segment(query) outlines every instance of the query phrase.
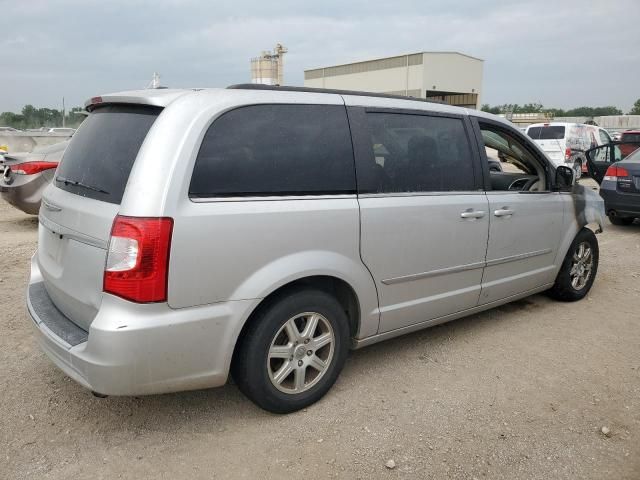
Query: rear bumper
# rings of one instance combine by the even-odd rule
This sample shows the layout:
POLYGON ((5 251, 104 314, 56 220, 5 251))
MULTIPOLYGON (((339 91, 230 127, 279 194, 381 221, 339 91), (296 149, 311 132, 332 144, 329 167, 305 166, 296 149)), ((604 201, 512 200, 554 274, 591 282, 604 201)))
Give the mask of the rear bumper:
POLYGON ((618 192, 617 189, 611 189, 604 181, 599 193, 605 202, 605 210, 608 215, 610 211, 615 211, 618 216, 640 216, 640 195, 636 194, 629 194, 618 192))
POLYGON ((4 179, 0 178, 0 194, 5 201, 26 213, 33 215, 38 214, 44 189, 51 183, 41 174, 20 176, 23 178, 14 179, 11 184, 7 184, 4 179))
POLYGON ((28 311, 33 320, 38 342, 43 350, 58 367, 76 381, 90 390, 107 395, 144 395, 222 386, 227 379, 235 342, 246 317, 257 301, 250 300, 221 303, 207 306, 174 310, 163 304, 139 305, 105 294, 101 307, 88 332, 83 331, 57 310, 49 298, 36 265, 32 260, 32 272, 27 297, 28 311))

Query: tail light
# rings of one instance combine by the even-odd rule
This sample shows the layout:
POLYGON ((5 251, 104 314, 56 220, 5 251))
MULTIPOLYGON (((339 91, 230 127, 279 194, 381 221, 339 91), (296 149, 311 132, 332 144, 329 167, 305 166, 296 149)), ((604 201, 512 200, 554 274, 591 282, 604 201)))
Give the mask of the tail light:
POLYGON ((167 301, 168 268, 169 256, 173 225, 173 218, 152 218, 117 216, 114 221, 109 244, 104 276, 103 291, 134 302, 145 303, 167 301))
POLYGON ((14 174, 25 175, 30 175, 42 172, 43 171, 57 168, 58 162, 35 161, 31 162, 22 163, 11 166, 11 170, 14 174))
POLYGON ((615 165, 611 165, 607 170, 604 177, 604 180, 616 181, 621 178, 629 177, 629 172, 624 168, 615 165))
POLYGON ((572 154, 571 148, 568 148, 568 146, 565 150, 565 160, 569 160, 571 158, 572 154))

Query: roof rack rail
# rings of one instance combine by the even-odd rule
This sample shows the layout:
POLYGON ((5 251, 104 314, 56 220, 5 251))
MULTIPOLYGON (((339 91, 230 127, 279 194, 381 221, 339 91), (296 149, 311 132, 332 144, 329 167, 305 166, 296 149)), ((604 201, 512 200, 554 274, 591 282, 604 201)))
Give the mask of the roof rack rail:
POLYGON ((413 101, 420 101, 430 103, 445 104, 447 103, 440 100, 433 100, 414 97, 410 97, 398 95, 357 91, 334 89, 315 88, 309 87, 287 86, 259 84, 248 84, 234 84, 225 88, 229 89, 252 90, 286 91, 297 92, 322 93, 345 95, 363 96, 384 98, 413 101))

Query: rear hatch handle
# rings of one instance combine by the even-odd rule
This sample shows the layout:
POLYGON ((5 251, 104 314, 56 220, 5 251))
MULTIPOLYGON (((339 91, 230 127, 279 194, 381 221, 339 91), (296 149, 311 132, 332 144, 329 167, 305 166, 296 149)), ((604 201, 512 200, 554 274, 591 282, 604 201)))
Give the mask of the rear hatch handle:
POLYGON ((57 224, 48 219, 42 213, 39 217, 39 221, 41 225, 55 235, 59 235, 60 237, 64 237, 92 246, 105 250, 108 248, 108 242, 92 236, 84 234, 72 229, 57 224))

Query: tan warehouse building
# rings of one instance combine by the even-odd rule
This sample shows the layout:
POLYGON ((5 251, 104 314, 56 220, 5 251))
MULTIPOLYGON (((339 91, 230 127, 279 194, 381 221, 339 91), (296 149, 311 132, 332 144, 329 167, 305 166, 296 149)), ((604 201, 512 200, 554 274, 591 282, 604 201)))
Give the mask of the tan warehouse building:
POLYGON ((479 109, 483 72, 483 60, 457 52, 422 52, 340 65, 305 70, 304 81, 305 87, 309 87, 366 91, 440 100, 453 105, 479 109))

